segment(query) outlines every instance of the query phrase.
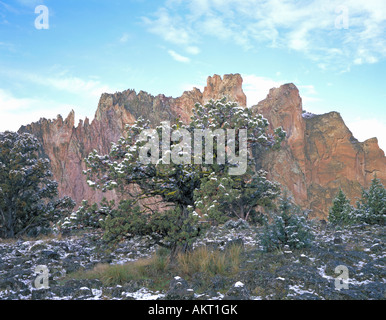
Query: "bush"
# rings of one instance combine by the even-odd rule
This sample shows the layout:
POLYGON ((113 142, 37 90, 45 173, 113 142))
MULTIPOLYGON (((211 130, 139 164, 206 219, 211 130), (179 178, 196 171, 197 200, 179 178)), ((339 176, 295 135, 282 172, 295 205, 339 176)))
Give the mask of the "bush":
POLYGON ((198 217, 191 212, 187 218, 183 218, 179 208, 176 208, 161 212, 155 211, 151 213, 143 212, 140 207, 135 205, 135 200, 122 200, 117 208, 112 210, 103 222, 102 227, 104 231, 104 235, 103 239, 108 243, 112 244, 138 236, 147 237, 151 245, 158 245, 164 248, 171 250, 171 255, 175 257, 177 244, 191 246, 194 240, 200 231, 197 222, 198 217))
POLYGON ((75 204, 73 200, 68 197, 58 199, 58 185, 56 181, 52 180, 52 173, 50 169, 50 160, 38 157, 41 146, 36 138, 30 134, 26 133, 21 134, 8 131, 0 134, 0 238, 15 238, 26 234, 33 235, 37 235, 42 230, 48 230, 52 223, 56 223, 62 214, 67 214, 74 208, 75 204))
POLYGON ((354 209, 350 204, 350 201, 346 196, 341 189, 340 189, 336 197, 333 201, 333 205, 330 209, 329 212, 329 216, 328 218, 329 222, 335 225, 345 225, 353 223, 355 220, 353 217, 352 213, 354 209))
POLYGON ((369 189, 370 190, 363 190, 361 199, 357 203, 357 207, 352 213, 353 219, 359 222, 362 222, 370 224, 376 224, 385 225, 386 219, 386 190, 380 180, 375 176, 369 189))
POLYGON ((282 249, 287 245, 292 249, 297 249, 309 247, 311 244, 313 239, 313 235, 307 220, 306 216, 299 214, 297 209, 291 204, 289 198, 281 199, 281 202, 279 208, 279 214, 274 215, 272 223, 266 223, 265 229, 261 237, 261 241, 264 251, 269 252, 282 249))
POLYGON ((75 211, 71 213, 71 215, 61 219, 57 224, 58 229, 61 231, 79 229, 84 229, 89 228, 94 229, 98 229, 102 228, 103 222, 107 216, 111 213, 115 205, 114 200, 109 202, 104 198, 99 205, 95 203, 91 205, 89 203, 87 200, 83 200, 81 206, 75 211))
POLYGON ((329 220, 332 224, 339 225, 344 225, 356 223, 363 223, 384 225, 386 221, 386 190, 379 179, 375 176, 368 190, 362 189, 362 197, 356 204, 356 209, 350 205, 350 201, 341 190, 333 201, 333 205, 330 209, 329 216, 329 220))

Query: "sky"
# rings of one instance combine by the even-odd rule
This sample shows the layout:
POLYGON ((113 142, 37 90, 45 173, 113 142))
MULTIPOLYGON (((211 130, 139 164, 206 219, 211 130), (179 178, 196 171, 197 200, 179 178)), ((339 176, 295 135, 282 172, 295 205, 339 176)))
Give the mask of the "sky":
POLYGON ((377 136, 381 149, 386 150, 386 0, 291 0, 148 0, 0 0, 0 132, 7 130, 16 131, 22 125, 37 121, 42 117, 51 119, 60 114, 65 118, 73 108, 77 121, 86 117, 93 119, 101 94, 133 89, 156 95, 161 93, 167 96, 179 97, 186 90, 205 87, 208 76, 238 73, 242 75, 248 106, 254 105, 265 98, 271 88, 292 82, 299 88, 303 101, 303 109, 318 114, 337 111, 358 140, 362 141, 377 136))

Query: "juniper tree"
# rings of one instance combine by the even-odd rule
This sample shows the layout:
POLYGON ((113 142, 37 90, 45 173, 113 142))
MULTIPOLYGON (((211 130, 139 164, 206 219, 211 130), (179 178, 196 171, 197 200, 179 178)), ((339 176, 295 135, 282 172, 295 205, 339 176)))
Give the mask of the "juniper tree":
POLYGON ((353 208, 350 204, 350 201, 346 196, 340 188, 339 191, 337 195, 333 201, 333 205, 332 206, 329 210, 329 218, 328 216, 329 221, 333 224, 339 225, 343 225, 348 224, 353 222, 353 219, 352 214, 353 208))
MULTIPOLYGON (((234 141, 233 149, 240 155, 243 150, 239 134, 243 128, 248 132, 246 144, 248 156, 244 172, 234 175, 227 174, 228 168, 234 166, 230 160, 226 164, 211 167, 207 176, 202 179, 200 188, 196 190, 195 197, 197 206, 208 215, 211 221, 223 222, 230 217, 235 217, 247 220, 254 212, 257 206, 270 207, 273 201, 280 193, 279 184, 269 181, 266 177, 267 173, 263 170, 256 170, 257 156, 264 151, 275 149, 279 147, 286 134, 281 127, 275 129, 273 134, 268 133, 269 122, 260 114, 254 116, 250 109, 240 107, 234 103, 227 103, 223 101, 211 102, 204 107, 199 105, 193 110, 193 116, 190 127, 197 129, 209 128, 214 131, 219 130, 238 129, 234 137, 227 141, 227 148, 234 141)), ((218 151, 219 139, 213 141, 214 147, 213 162, 215 163, 219 156, 218 151)))
MULTIPOLYGON (((88 185, 103 191, 114 189, 121 193, 124 197, 142 201, 143 215, 141 219, 136 213, 134 221, 143 227, 136 229, 130 226, 130 219, 126 219, 127 236, 146 233, 158 244, 171 247, 173 253, 187 249, 191 243, 191 239, 200 234, 200 228, 197 223, 198 217, 195 206, 201 197, 200 190, 210 178, 224 178, 232 172, 238 178, 247 173, 250 180, 249 165, 253 162, 250 149, 256 146, 267 148, 280 144, 285 135, 284 131, 279 127, 271 136, 267 132, 269 122, 260 115, 253 116, 250 110, 239 107, 237 103, 227 102, 223 99, 209 102, 205 105, 195 105, 191 123, 187 125, 177 120, 175 124, 164 122, 152 130, 148 122, 141 118, 126 127, 125 135, 113 144, 109 154, 101 156, 94 150, 86 159, 88 185), (156 210, 151 204, 165 204, 164 210, 156 210), (225 132, 227 141, 224 145, 224 136, 220 135, 225 132), (243 140, 241 128, 246 133, 243 140), (156 202, 149 204, 149 198, 156 202), (239 160, 244 155, 246 161, 239 160), (151 225, 145 228, 144 223, 151 225)), ((127 217, 132 215, 129 207, 127 217)), ((111 216, 109 223, 114 226, 111 216)), ((240 188, 246 187, 241 184, 240 188)))
POLYGON ((384 225, 386 222, 386 190, 380 180, 375 175, 368 190, 363 189, 361 199, 357 203, 357 208, 354 210, 353 215, 356 220, 359 221, 371 224, 379 224, 384 225))
POLYGON ((74 202, 67 197, 58 200, 58 184, 52 180, 52 174, 50 170, 50 160, 38 157, 39 144, 36 138, 26 132, 21 134, 8 131, 0 134, 0 237, 5 238, 10 238, 21 235, 36 227, 41 227, 48 226, 50 222, 54 222, 58 219, 60 215, 64 215, 74 208, 74 202))
POLYGON ((282 249, 287 245, 292 249, 299 249, 308 247, 311 245, 314 238, 312 231, 305 214, 301 212, 299 208, 292 204, 290 198, 285 196, 280 199, 279 207, 279 211, 274 214, 272 222, 266 224, 264 231, 261 236, 261 241, 264 251, 269 252, 282 249))

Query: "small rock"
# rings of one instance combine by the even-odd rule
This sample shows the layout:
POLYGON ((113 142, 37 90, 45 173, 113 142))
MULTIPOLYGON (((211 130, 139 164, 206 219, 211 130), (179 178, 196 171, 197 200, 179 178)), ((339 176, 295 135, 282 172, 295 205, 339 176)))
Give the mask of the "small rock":
POLYGON ((194 297, 194 291, 190 288, 189 287, 188 283, 183 279, 181 277, 177 276, 170 283, 169 290, 166 295, 165 299, 168 300, 192 300, 194 297))
POLYGON ((52 293, 50 289, 40 289, 38 290, 33 290, 31 296, 31 300, 47 300, 51 298, 52 297, 52 293))
POLYGON ((48 259, 59 260, 60 258, 60 254, 58 252, 47 250, 42 250, 41 253, 42 256, 43 254, 43 257, 48 259))
POLYGON ((379 243, 378 243, 374 244, 374 245, 370 247, 370 251, 373 252, 382 252, 382 245, 379 243))
POLYGON ((122 293, 125 291, 122 286, 115 286, 117 287, 104 288, 103 291, 103 295, 106 295, 113 298, 120 298, 122 297, 122 293))
POLYGON ((227 242, 225 246, 225 250, 227 250, 233 247, 233 246, 237 246, 244 247, 244 242, 242 238, 237 238, 239 239, 232 239, 227 242))
POLYGON ((75 291, 75 292, 73 297, 75 298, 82 299, 86 299, 94 296, 91 289, 87 287, 82 287, 75 291))
POLYGON ((246 286, 241 282, 239 281, 235 283, 225 295, 224 298, 224 300, 248 300, 250 299, 250 295, 249 291, 246 286))

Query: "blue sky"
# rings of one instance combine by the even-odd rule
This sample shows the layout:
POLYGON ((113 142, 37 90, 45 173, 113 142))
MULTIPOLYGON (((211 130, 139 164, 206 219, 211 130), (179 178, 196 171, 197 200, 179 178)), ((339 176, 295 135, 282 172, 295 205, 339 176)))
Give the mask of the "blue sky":
POLYGON ((0 0, 0 131, 17 130, 21 125, 36 121, 41 117, 55 118, 58 113, 65 116, 74 108, 78 120, 85 117, 93 118, 101 93, 121 91, 128 89, 143 90, 155 95, 162 93, 168 96, 177 97, 194 86, 202 89, 206 84, 206 78, 215 74, 241 73, 249 106, 265 98, 270 88, 291 82, 299 88, 305 110, 319 114, 335 110, 340 112, 349 128, 360 141, 377 136, 382 148, 386 150, 386 4, 384 0, 301 1, 253 0, 175 0, 159 1, 134 0, 128 1, 108 0, 0 0), (48 29, 38 29, 35 24, 44 22, 34 10, 39 4, 48 8, 48 29))

